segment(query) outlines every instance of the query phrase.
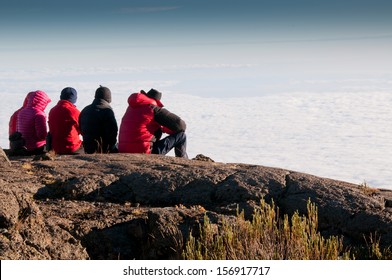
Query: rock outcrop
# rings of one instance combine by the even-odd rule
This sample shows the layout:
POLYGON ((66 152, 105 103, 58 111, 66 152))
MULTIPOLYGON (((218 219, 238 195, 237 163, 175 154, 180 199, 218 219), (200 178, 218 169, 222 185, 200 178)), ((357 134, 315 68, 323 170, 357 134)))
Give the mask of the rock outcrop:
POLYGON ((296 211, 306 215, 306 207, 309 199, 318 206, 319 218, 319 230, 325 235, 340 235, 347 244, 362 243, 365 237, 377 232, 382 246, 392 245, 392 191, 374 189, 287 170, 253 165, 217 163, 200 156, 198 160, 188 160, 155 155, 123 154, 105 155, 90 155, 58 156, 48 161, 34 161, 28 157, 11 159, 11 164, 1 164, 0 181, 0 259, 177 259, 191 231, 197 230, 206 214, 213 223, 225 216, 235 215, 238 208, 244 210, 246 216, 250 217, 262 198, 269 202, 274 201, 282 213, 292 214, 296 211))
POLYGON ((11 164, 7 156, 1 147, 0 148, 0 167, 10 166, 11 164))

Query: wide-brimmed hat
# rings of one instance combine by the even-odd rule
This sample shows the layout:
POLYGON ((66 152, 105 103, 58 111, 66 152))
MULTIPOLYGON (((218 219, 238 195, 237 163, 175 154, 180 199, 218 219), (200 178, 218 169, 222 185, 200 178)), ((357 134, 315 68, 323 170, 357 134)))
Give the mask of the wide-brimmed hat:
POLYGON ((163 105, 161 101, 160 101, 162 97, 162 93, 157 90, 152 88, 153 89, 151 89, 146 93, 143 90, 142 92, 144 93, 149 97, 155 100, 156 100, 158 106, 163 107, 163 105))
POLYGON ((145 94, 148 96, 151 98, 152 98, 156 100, 160 101, 162 96, 162 93, 157 90, 152 88, 153 89, 151 89, 145 94))

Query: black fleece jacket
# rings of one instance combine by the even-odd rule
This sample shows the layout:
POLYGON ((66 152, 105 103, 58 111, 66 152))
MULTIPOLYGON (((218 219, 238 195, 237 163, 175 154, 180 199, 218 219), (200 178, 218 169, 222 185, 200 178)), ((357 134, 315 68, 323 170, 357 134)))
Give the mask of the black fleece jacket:
POLYGON ((165 127, 176 133, 181 132, 185 132, 186 128, 186 123, 178 116, 164 108, 163 108, 156 106, 152 106, 154 111, 154 118, 156 122, 165 127))
POLYGON ((116 152, 117 148, 116 148, 118 128, 114 113, 109 103, 105 99, 96 98, 93 102, 82 110, 79 117, 79 123, 81 134, 83 137, 83 145, 86 153, 101 153, 116 152))

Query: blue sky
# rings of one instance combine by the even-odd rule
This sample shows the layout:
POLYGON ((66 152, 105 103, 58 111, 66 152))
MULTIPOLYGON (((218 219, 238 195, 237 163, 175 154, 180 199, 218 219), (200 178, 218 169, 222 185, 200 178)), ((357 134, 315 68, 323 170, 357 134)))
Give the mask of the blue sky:
POLYGON ((150 0, 100 0, 90 1, 76 0, 60 1, 38 0, 33 1, 15 0, 0 2, 0 34, 2 41, 0 48, 1 69, 15 68, 28 69, 47 67, 61 68, 74 67, 138 67, 181 67, 190 67, 189 76, 198 64, 204 70, 197 73, 207 83, 212 70, 206 72, 205 69, 225 68, 223 72, 215 70, 215 75, 225 75, 220 82, 229 81, 234 76, 245 77, 250 82, 262 79, 278 83, 297 78, 305 79, 340 78, 352 79, 390 77, 392 58, 392 2, 388 0, 240 0, 172 0, 168 1, 150 0))
POLYGON ((16 49, 21 50, 63 50, 96 49, 147 48, 152 49, 159 47, 181 48, 214 46, 238 48, 242 45, 264 47, 269 44, 280 45, 310 41, 314 42, 352 40, 373 40, 382 41, 392 38, 392 2, 384 0, 331 0, 327 1, 307 0, 276 0, 272 1, 254 0, 235 1, 231 0, 174 0, 168 1, 146 0, 101 0, 89 1, 77 0, 59 1, 41 0, 29 1, 13 0, 0 3, 0 30, 3 43, 2 50, 16 49))

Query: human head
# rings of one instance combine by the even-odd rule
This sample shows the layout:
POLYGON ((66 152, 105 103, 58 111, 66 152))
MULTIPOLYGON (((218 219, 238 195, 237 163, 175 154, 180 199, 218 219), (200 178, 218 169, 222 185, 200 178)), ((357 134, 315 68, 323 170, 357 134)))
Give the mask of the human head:
POLYGON ((154 99, 158 101, 160 101, 162 96, 162 93, 157 90, 152 88, 153 89, 151 89, 145 94, 149 97, 154 99))
POLYGON ((74 104, 76 103, 77 99, 77 92, 74 88, 70 87, 65 87, 61 92, 60 99, 62 100, 66 100, 74 104))
POLYGON ((40 90, 38 90, 36 91, 30 92, 27 97, 28 100, 27 103, 26 107, 31 107, 36 108, 43 111, 51 101, 51 100, 46 93, 40 90))
POLYGON ((96 90, 95 94, 95 98, 103 99, 109 103, 111 103, 111 91, 106 87, 101 86, 96 90))

